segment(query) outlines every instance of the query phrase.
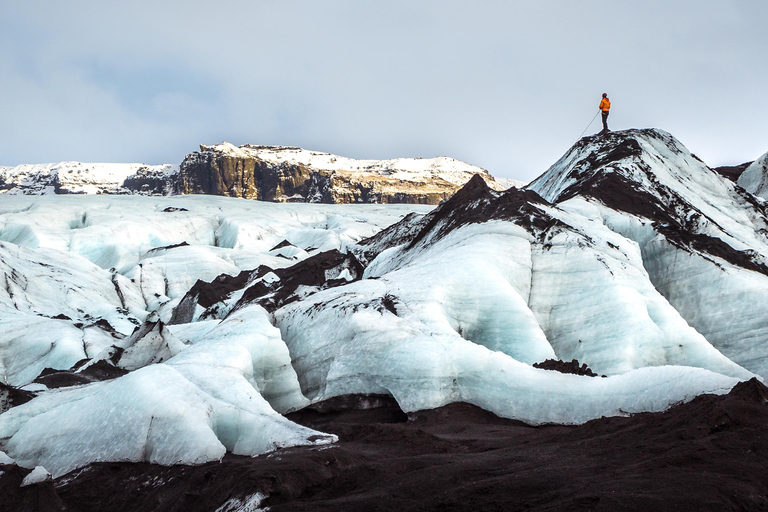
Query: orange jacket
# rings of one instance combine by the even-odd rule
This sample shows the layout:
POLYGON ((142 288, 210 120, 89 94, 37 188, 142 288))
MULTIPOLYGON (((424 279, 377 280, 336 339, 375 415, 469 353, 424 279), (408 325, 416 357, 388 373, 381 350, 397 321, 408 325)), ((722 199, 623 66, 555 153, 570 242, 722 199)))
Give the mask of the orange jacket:
POLYGON ((606 97, 602 99, 600 103, 599 108, 601 111, 608 112, 610 109, 610 100, 606 97))

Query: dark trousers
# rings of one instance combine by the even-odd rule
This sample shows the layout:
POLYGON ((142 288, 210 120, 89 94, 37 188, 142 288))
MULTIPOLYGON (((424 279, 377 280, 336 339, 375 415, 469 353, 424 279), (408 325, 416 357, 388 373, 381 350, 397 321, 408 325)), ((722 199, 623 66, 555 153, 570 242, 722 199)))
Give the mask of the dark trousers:
POLYGON ((607 120, 609 113, 609 111, 602 111, 602 118, 603 130, 605 131, 609 131, 607 124, 607 120))

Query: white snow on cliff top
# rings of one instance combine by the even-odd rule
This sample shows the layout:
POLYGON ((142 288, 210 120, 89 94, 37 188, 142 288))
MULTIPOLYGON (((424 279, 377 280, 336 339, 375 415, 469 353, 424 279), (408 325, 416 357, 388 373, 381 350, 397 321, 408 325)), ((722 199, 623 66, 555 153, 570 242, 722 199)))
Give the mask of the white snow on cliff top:
POLYGON ((169 177, 179 172, 179 166, 175 164, 148 165, 140 163, 86 163, 74 161, 34 164, 24 164, 16 166, 0 166, 0 182, 4 182, 8 190, 0 190, 0 194, 53 193, 56 181, 70 193, 96 194, 101 193, 117 193, 127 179, 138 174, 144 174, 169 177))
MULTIPOLYGON (((211 146, 201 145, 201 151, 215 151, 234 157, 256 157, 275 164, 300 164, 310 168, 334 171, 347 171, 368 172, 383 175, 393 179, 416 182, 428 179, 440 178, 451 184, 459 186, 464 184, 475 174, 480 174, 488 180, 494 180, 487 170, 449 157, 442 156, 434 158, 399 158, 383 160, 360 160, 327 153, 286 146, 262 146, 244 145, 239 147, 227 142, 211 146)), ((505 185, 499 182, 499 189, 505 185)))

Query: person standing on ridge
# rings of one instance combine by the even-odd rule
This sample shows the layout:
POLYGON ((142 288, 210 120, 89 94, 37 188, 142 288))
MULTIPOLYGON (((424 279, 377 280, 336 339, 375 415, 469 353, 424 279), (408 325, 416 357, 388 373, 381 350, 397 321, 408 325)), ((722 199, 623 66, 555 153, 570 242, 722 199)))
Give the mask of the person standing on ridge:
POLYGON ((602 94, 602 99, 599 106, 599 110, 601 111, 602 115, 603 130, 600 132, 601 134, 606 133, 610 131, 607 125, 607 120, 609 113, 611 104, 606 92, 602 94))

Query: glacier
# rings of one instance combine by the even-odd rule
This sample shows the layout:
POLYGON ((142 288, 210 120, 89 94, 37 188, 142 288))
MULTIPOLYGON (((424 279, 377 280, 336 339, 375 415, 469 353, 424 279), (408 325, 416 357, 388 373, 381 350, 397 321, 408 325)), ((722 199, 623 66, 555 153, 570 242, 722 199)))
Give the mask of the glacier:
POLYGON ((0 379, 5 385, 30 390, 35 397, 0 414, 0 453, 27 468, 42 466, 55 478, 93 462, 114 461, 197 464, 220 459, 227 453, 256 456, 287 446, 319 447, 334 443, 337 437, 293 423, 283 415, 339 396, 388 394, 408 413, 467 401, 500 416, 533 424, 580 424, 596 418, 662 410, 705 393, 726 394, 737 382, 767 376, 768 218, 763 200, 713 172, 674 138, 661 130, 632 130, 584 138, 538 179, 522 189, 492 190, 479 175, 438 207, 411 205, 272 203, 212 196, 3 196, 0 204, 0 379), (101 364, 115 367, 117 378, 71 386, 47 387, 43 372, 86 373, 101 364), (570 375, 532 366, 547 359, 578 360, 602 376, 570 375))

